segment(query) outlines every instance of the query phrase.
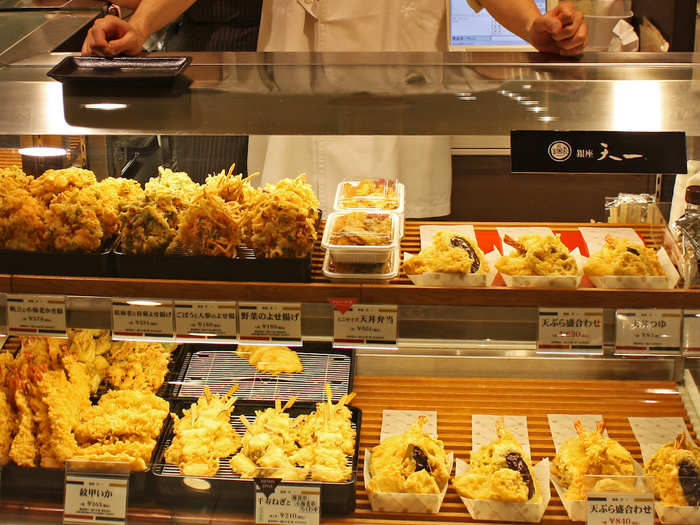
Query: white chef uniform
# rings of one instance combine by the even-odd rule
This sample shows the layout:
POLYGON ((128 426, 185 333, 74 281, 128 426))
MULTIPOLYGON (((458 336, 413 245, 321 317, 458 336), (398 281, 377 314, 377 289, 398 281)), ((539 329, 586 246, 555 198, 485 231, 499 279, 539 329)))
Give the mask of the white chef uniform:
MULTIPOLYGON (((261 183, 272 182, 306 172, 326 214, 331 211, 336 186, 342 179, 374 177, 397 179, 406 185, 406 216, 411 217, 430 217, 450 214, 451 174, 450 136, 351 136, 325 135, 321 136, 250 136, 248 166, 249 172, 262 171, 261 183)), ((428 51, 445 51, 446 45, 445 0, 264 0, 258 44, 258 51, 330 52, 345 51, 393 52, 428 51)), ((400 68, 387 68, 383 73, 372 68, 343 69, 330 67, 323 67, 323 78, 305 78, 292 68, 277 68, 275 80, 283 84, 294 83, 297 90, 306 82, 310 91, 337 86, 347 91, 349 85, 356 85, 361 91, 363 82, 371 84, 381 76, 381 85, 401 84, 405 78, 385 79, 412 73, 400 68)), ((420 74, 431 76, 439 68, 428 68, 420 74)), ((481 8, 476 0, 466 0, 476 9, 481 8)), ((427 85, 435 85, 433 77, 427 85)))

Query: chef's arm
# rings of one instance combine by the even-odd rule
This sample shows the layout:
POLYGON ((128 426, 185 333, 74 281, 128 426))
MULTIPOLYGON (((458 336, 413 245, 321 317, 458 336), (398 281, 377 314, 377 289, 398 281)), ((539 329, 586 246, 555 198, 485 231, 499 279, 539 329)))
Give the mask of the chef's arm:
POLYGON ((195 2, 195 0, 136 0, 126 0, 138 5, 128 22, 110 15, 96 20, 89 32, 83 44, 82 55, 115 56, 121 54, 134 55, 140 52, 145 41, 153 33, 173 21, 195 2))

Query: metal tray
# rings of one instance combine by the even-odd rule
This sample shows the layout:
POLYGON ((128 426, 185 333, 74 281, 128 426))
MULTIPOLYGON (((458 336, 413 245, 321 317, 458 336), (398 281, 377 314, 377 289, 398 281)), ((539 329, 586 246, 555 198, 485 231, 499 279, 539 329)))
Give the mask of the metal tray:
POLYGON ((0 273, 4 273, 28 275, 82 276, 87 277, 112 277, 116 275, 113 255, 108 248, 104 248, 98 253, 75 253, 53 252, 41 252, 14 250, 0 250, 0 273))
POLYGON ((338 401, 342 396, 351 392, 354 378, 354 349, 333 349, 330 343, 307 343, 302 348, 296 349, 305 370, 301 373, 272 375, 259 372, 244 359, 235 355, 235 346, 230 347, 194 346, 192 352, 185 355, 180 370, 166 395, 174 399, 195 399, 202 395, 205 384, 214 393, 224 394, 235 384, 239 385, 236 395, 240 401, 286 399, 296 395, 299 402, 324 401, 326 397, 324 385, 329 383, 334 401, 338 401))
MULTIPOLYGON (((204 478, 210 487, 206 490, 196 489, 185 484, 186 477, 181 474, 177 466, 164 463, 164 454, 173 437, 172 419, 166 423, 160 446, 152 468, 155 498, 158 503, 169 506, 190 507, 213 506, 252 511, 254 506, 255 482, 251 479, 242 479, 230 469, 228 458, 221 459, 219 472, 213 477, 204 478)), ((353 428, 356 432, 354 457, 348 459, 352 464, 352 476, 350 480, 338 483, 314 482, 310 481, 300 483, 318 484, 321 488, 321 508, 323 514, 349 514, 355 510, 356 479, 359 451, 361 420, 361 410, 351 406, 353 428)), ((252 420, 255 416, 255 410, 261 410, 273 406, 273 403, 255 403, 238 401, 231 416, 231 424, 242 437, 246 430, 238 419, 238 415, 244 414, 252 420)), ((310 413, 316 408, 314 403, 299 403, 288 410, 291 416, 310 413)), ((176 410, 180 416, 183 409, 190 406, 191 401, 176 403, 176 410)))
POLYGON ((61 82, 84 81, 95 82, 106 81, 110 83, 119 82, 133 83, 137 81, 140 89, 155 84, 169 83, 177 77, 188 67, 192 60, 190 56, 168 57, 117 57, 113 58, 70 56, 65 58, 50 70, 47 75, 61 82))

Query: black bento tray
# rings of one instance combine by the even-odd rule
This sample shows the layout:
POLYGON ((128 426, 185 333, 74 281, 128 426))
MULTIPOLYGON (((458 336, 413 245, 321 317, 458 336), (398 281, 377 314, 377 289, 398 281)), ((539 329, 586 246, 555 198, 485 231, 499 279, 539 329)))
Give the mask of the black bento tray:
POLYGON ((73 276, 98 277, 115 277, 115 272, 113 255, 107 247, 96 253, 41 252, 17 250, 0 250, 0 273, 32 275, 73 276))
POLYGON ((193 400, 201 396, 205 385, 214 393, 224 394, 235 384, 239 385, 236 395, 240 401, 260 401, 289 398, 296 395, 299 402, 322 401, 326 399, 325 384, 329 383, 334 401, 338 401, 340 397, 351 392, 353 387, 355 367, 355 349, 333 349, 331 343, 305 342, 302 347, 293 348, 299 355, 304 371, 300 373, 286 373, 275 375, 258 372, 246 359, 235 355, 236 346, 202 345, 186 345, 192 350, 185 353, 176 377, 162 397, 178 400, 193 400))
MULTIPOLYGON (((196 479, 206 480, 209 489, 196 489, 185 484, 186 477, 182 475, 176 465, 165 464, 164 453, 171 442, 173 429, 172 420, 168 420, 164 429, 152 470, 154 481, 153 487, 156 502, 163 505, 187 508, 209 505, 230 509, 252 511, 254 507, 255 486, 253 479, 242 479, 230 469, 229 458, 220 459, 220 469, 216 476, 196 479)), ((361 421, 361 410, 355 407, 348 406, 352 413, 352 423, 356 432, 354 453, 352 459, 352 475, 349 480, 342 482, 324 482, 310 481, 293 483, 319 484, 321 490, 321 509, 323 514, 350 514, 355 510, 356 479, 358 463, 361 421)), ((245 429, 237 417, 244 414, 252 421, 255 416, 255 411, 274 406, 272 402, 255 403, 238 401, 231 416, 231 423, 240 436, 244 435, 245 429)), ((312 412, 316 408, 314 403, 297 403, 287 410, 292 417, 312 412)), ((193 401, 175 403, 176 412, 181 415, 183 409, 189 407, 193 401)))
POLYGON ((311 282, 312 254, 304 258, 251 258, 252 250, 240 250, 249 256, 234 258, 211 256, 196 256, 169 254, 137 255, 126 254, 114 249, 117 277, 195 280, 282 282, 311 282))
POLYGON ((170 83, 175 79, 188 67, 193 58, 189 56, 155 57, 116 57, 112 58, 98 57, 68 56, 51 69, 47 75, 61 82, 75 82, 108 83, 112 85, 118 83, 133 84, 137 82, 140 88, 170 83))

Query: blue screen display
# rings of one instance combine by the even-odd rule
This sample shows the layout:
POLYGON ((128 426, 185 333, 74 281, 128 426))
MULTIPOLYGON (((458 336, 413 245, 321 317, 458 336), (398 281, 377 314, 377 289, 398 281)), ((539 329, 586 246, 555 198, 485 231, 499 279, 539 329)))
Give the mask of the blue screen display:
MULTIPOLYGON (((452 46, 510 46, 527 45, 527 42, 513 34, 501 25, 484 9, 477 13, 467 4, 466 0, 450 0, 451 31, 450 40, 452 46)), ((535 0, 536 5, 542 13, 546 12, 546 0, 535 0)))

